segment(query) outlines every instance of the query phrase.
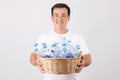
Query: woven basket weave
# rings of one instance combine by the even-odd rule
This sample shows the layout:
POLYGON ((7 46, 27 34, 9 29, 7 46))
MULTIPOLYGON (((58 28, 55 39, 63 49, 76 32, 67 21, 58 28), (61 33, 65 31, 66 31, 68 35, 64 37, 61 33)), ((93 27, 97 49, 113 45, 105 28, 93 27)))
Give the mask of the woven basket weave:
POLYGON ((42 63, 42 66, 44 70, 46 73, 59 74, 64 74, 77 73, 80 67, 79 65, 78 67, 78 64, 81 60, 81 56, 80 54, 78 58, 42 58, 38 56, 38 60, 42 63))

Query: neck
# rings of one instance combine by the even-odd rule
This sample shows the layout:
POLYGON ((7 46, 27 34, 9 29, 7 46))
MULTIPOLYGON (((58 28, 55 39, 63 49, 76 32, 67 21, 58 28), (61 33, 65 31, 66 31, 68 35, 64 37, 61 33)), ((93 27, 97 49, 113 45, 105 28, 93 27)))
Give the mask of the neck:
POLYGON ((54 29, 55 32, 59 34, 64 34, 68 32, 68 29, 64 29, 58 30, 54 29))

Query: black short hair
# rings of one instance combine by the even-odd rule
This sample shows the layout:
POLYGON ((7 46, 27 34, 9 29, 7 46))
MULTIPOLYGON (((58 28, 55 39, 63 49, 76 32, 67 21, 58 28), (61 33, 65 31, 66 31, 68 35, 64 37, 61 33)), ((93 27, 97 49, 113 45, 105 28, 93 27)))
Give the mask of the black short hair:
POLYGON ((70 9, 68 5, 63 3, 58 3, 54 5, 51 9, 51 14, 53 17, 53 10, 56 8, 66 8, 68 12, 68 16, 70 16, 70 9))

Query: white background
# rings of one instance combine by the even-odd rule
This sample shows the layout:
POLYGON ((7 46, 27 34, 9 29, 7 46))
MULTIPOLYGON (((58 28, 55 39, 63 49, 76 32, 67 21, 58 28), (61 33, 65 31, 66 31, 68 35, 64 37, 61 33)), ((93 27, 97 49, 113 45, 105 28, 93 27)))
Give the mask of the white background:
POLYGON ((91 52, 92 56, 92 64, 88 67, 83 69, 80 74, 79 76, 80 80, 120 80, 120 35, 119 37, 120 31, 120 4, 119 6, 120 1, 118 0, 0 0, 0 80, 42 80, 43 78, 41 73, 40 73, 38 68, 33 66, 29 63, 29 57, 32 50, 33 43, 37 40, 38 36, 43 32, 49 32, 53 27, 51 20, 51 12, 50 10, 53 5, 58 2, 63 2, 67 4, 71 7, 71 19, 68 25, 70 29, 74 32, 77 32, 82 35, 85 39, 87 43, 88 47, 91 52))

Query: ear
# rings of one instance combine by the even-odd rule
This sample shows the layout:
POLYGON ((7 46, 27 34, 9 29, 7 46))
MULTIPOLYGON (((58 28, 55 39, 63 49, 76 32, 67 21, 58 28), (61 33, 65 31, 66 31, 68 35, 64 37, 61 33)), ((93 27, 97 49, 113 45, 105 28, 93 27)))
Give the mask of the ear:
POLYGON ((51 16, 51 20, 53 21, 53 16, 51 16))
POLYGON ((68 22, 70 20, 70 16, 68 16, 68 22))

